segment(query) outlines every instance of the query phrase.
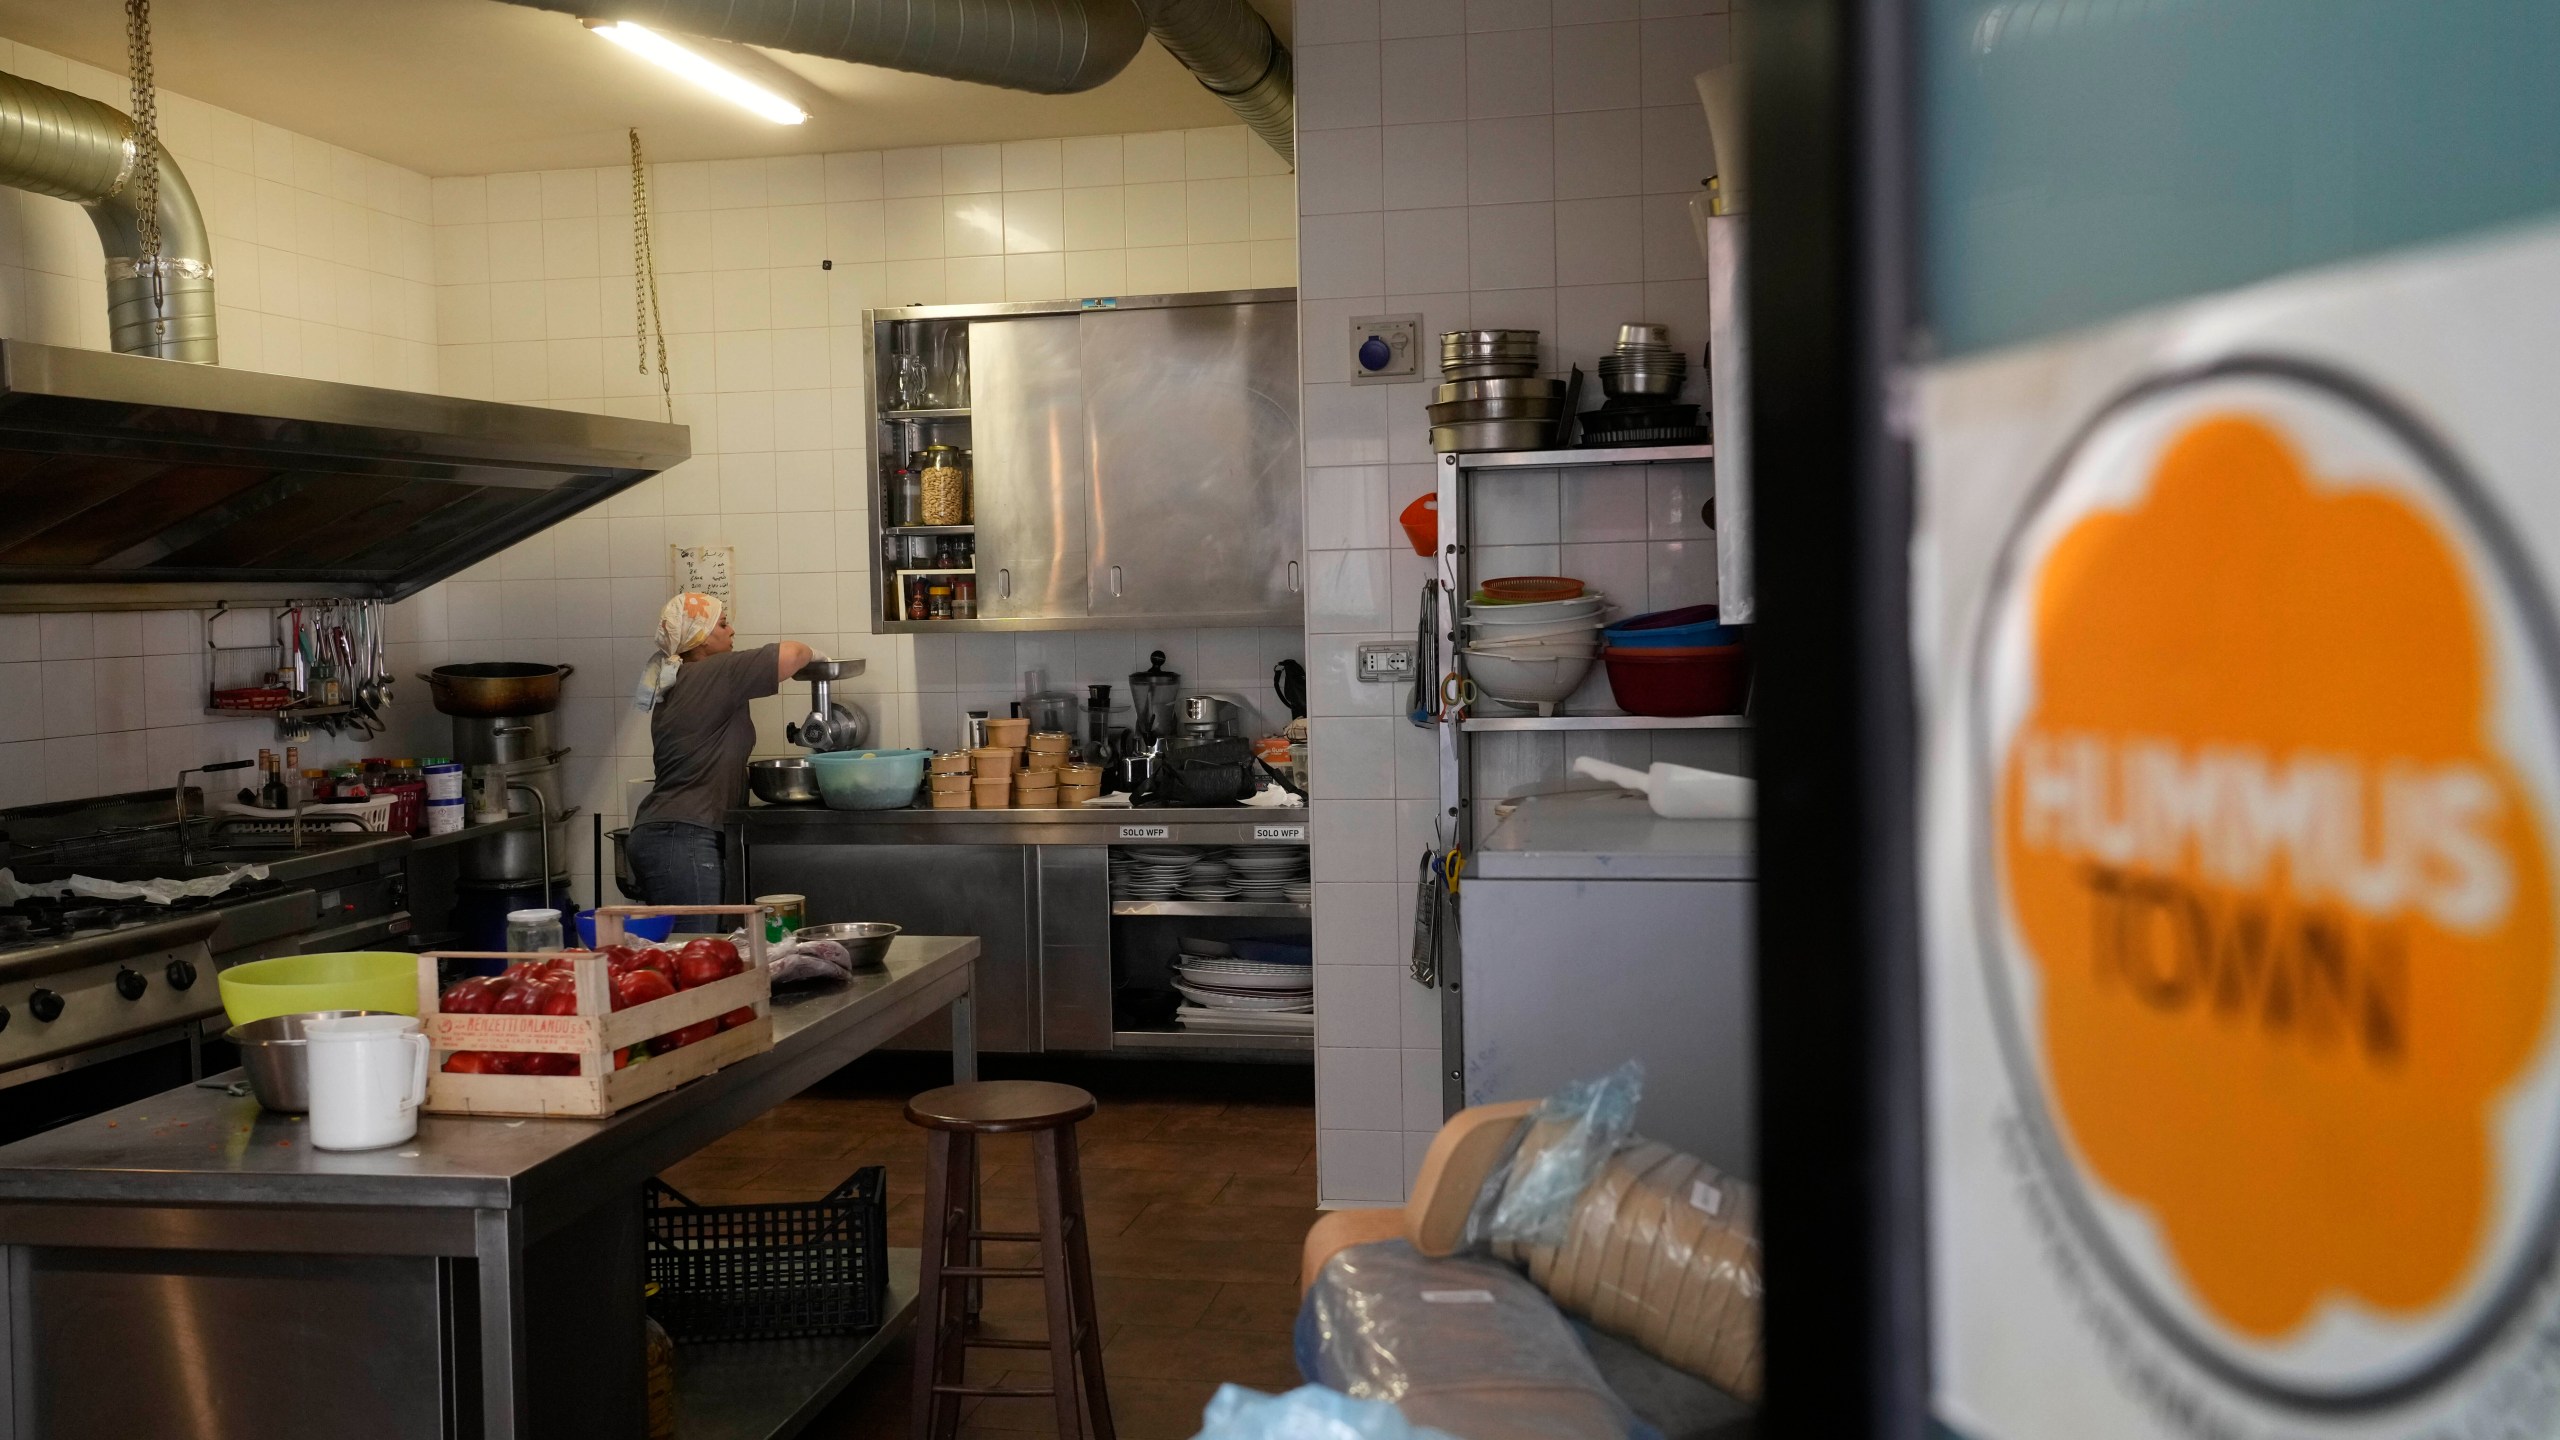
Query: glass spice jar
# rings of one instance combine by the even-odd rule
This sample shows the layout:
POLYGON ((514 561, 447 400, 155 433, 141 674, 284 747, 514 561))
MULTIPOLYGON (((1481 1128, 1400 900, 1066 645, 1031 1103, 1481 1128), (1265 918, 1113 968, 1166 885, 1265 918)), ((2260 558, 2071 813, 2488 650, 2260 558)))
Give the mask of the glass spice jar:
POLYGON ((968 512, 966 476, 962 454, 955 446, 937 443, 927 446, 923 452, 924 464, 920 474, 922 524, 935 526, 965 524, 968 512))

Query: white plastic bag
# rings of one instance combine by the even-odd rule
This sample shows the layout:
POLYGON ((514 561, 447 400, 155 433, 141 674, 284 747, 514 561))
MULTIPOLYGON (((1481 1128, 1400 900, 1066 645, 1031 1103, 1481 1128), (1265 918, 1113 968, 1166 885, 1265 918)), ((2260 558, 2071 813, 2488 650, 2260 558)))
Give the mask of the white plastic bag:
POLYGON ((1414 1426, 1390 1403, 1358 1399, 1318 1385, 1307 1385, 1274 1397, 1232 1384, 1222 1385, 1204 1412, 1203 1426, 1195 1440, 1455 1440, 1443 1432, 1414 1426))

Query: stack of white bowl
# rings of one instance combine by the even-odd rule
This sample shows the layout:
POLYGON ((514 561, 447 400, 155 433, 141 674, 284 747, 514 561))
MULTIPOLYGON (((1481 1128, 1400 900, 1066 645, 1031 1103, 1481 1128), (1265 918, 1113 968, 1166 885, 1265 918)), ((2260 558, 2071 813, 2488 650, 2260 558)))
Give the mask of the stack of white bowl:
POLYGON ((1595 661, 1608 609, 1605 595, 1595 591, 1571 599, 1517 604, 1468 603, 1462 622, 1468 638, 1461 651, 1466 672, 1479 697, 1546 715, 1577 689, 1595 661))

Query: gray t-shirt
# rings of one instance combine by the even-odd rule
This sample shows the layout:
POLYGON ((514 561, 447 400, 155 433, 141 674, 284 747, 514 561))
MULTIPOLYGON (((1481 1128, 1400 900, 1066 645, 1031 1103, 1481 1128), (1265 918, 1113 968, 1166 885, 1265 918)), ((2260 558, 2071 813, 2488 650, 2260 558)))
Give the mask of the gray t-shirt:
POLYGON ((748 701, 778 693, 778 644, 685 662, 651 714, 655 783, 633 823, 678 822, 718 829, 727 810, 745 805, 747 798, 747 763, 756 742, 748 701))

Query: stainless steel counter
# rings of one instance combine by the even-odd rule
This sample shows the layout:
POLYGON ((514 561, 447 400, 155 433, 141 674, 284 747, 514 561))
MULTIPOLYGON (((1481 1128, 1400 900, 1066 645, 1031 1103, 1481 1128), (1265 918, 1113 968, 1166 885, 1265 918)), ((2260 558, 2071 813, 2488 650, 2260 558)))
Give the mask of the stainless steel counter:
MULTIPOLYGON (((1306 847, 1310 829, 1305 807, 1095 808, 854 811, 758 804, 727 814, 727 880, 741 900, 772 892, 803 895, 810 922, 884 921, 923 933, 970 933, 983 941, 976 990, 977 1041, 989 1053, 1108 1053, 1126 1048, 1161 1048, 1172 1032, 1140 1035, 1119 1029, 1114 993, 1133 968, 1159 978, 1181 934, 1262 934, 1275 922, 1309 922, 1306 905, 1112 900, 1109 867, 1112 846, 1157 844, 1228 847, 1306 847)), ((900 1048, 935 1050, 946 1042, 937 1017, 896 1042, 900 1048)), ((1267 1055, 1310 1047, 1245 1045, 1222 1036, 1195 1048, 1267 1055)))
POLYGON ((906 809, 867 811, 757 804, 730 811, 726 817, 733 834, 743 830, 750 839, 790 844, 1110 845, 1124 843, 1213 844, 1217 845, 1306 844, 1309 833, 1307 808, 1212 807, 1156 809, 1073 807, 1043 809, 965 810, 906 809))
POLYGON ((172 1433, 203 1399, 187 1388, 218 1376, 226 1414, 232 1401, 291 1405, 306 1422, 296 1433, 430 1434, 474 1411, 488 1440, 553 1433, 638 1433, 620 1411, 639 1402, 639 1183, 940 1009, 952 1011, 954 1076, 975 1076, 971 998, 975 937, 901 936, 881 972, 823 992, 776 996, 774 1049, 600 1121, 424 1117, 412 1143, 364 1153, 314 1150, 304 1123, 211 1088, 185 1087, 0 1149, 0 1276, 6 1276, 5 1314, 34 1340, 0 1348, 0 1415, 60 1414, 71 1396, 97 1408, 98 1425, 47 1434, 172 1433), (392 1337, 412 1331, 464 1344, 443 1372, 380 1377, 383 1360, 331 1335, 392 1337), (545 1365, 529 1370, 537 1330, 545 1365))

